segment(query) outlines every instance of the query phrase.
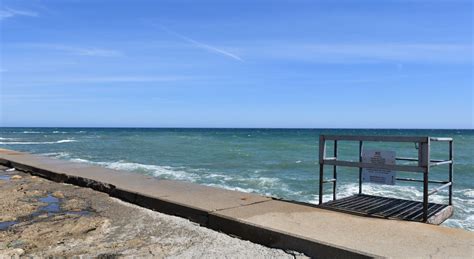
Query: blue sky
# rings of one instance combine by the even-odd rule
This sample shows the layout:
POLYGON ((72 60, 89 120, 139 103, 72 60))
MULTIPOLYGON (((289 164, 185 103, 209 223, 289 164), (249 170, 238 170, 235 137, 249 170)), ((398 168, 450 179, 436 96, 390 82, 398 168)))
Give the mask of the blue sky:
POLYGON ((473 128, 473 1, 412 0, 398 1, 191 1, 112 1, 36 0, 20 1, 2 0, 0 8, 1 44, 0 69, 1 97, 0 102, 0 126, 215 127, 329 127, 362 128, 473 128))

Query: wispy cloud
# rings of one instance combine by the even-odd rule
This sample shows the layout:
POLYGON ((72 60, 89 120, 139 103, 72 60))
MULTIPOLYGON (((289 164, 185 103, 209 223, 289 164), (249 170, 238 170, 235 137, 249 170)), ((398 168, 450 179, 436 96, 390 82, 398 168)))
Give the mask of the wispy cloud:
POLYGON ((22 16, 35 17, 39 16, 38 13, 32 11, 26 10, 20 10, 6 7, 1 9, 0 10, 0 20, 4 20, 8 18, 11 18, 17 16, 22 16))
POLYGON ((470 57, 472 56, 473 46, 469 44, 417 43, 378 43, 356 44, 338 43, 330 44, 308 43, 304 44, 286 43, 265 43, 258 47, 250 48, 253 54, 275 59, 292 59, 318 63, 366 63, 391 62, 432 63, 463 63, 470 62, 470 57))
POLYGON ((68 52, 69 54, 82 56, 103 57, 119 57, 124 55, 120 52, 115 50, 99 48, 91 47, 80 47, 61 45, 44 45, 57 50, 62 51, 68 52))
POLYGON ((162 25, 159 25, 162 29, 175 36, 189 43, 198 48, 204 49, 227 57, 241 62, 244 60, 239 56, 235 54, 217 47, 213 46, 200 42, 188 37, 178 33, 162 25))
POLYGON ((16 86, 42 86, 46 85, 50 86, 55 85, 71 85, 75 84, 88 85, 109 84, 132 83, 153 83, 181 81, 190 79, 190 77, 169 75, 156 76, 142 75, 121 75, 99 76, 76 76, 72 75, 70 76, 62 76, 42 77, 31 79, 32 78, 27 78, 10 82, 7 85, 11 87, 16 86))
POLYGON ((157 82, 161 82, 174 81, 183 80, 185 77, 167 76, 98 76, 94 77, 75 77, 56 80, 59 82, 64 82, 69 83, 73 82, 82 83, 136 83, 157 82))
POLYGON ((63 44, 38 43, 37 43, 19 43, 15 44, 16 47, 31 48, 38 48, 51 50, 56 51, 64 52, 70 55, 84 56, 99 57, 119 57, 123 56, 123 53, 119 51, 111 49, 92 47, 87 47, 71 45, 63 44))
MULTIPOLYGON (((59 94, 55 94, 51 93, 47 94, 35 93, 27 94, 21 93, 11 93, 2 95, 2 101, 11 104, 16 103, 20 104, 29 103, 36 103, 40 104, 51 103, 58 103, 63 104, 91 102, 93 103, 102 102, 128 102, 131 100, 127 98, 123 98, 120 96, 116 96, 104 94, 90 95, 79 95, 75 92, 59 94)), ((165 98, 154 96, 150 96, 145 99, 147 100, 142 100, 142 102, 150 102, 164 104, 183 104, 178 100, 173 100, 169 98, 165 98)))

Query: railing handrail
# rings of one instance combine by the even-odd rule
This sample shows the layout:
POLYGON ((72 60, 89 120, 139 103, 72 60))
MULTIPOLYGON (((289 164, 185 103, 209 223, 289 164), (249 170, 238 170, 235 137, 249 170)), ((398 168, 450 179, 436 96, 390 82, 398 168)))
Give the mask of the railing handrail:
POLYGON ((320 135, 326 140, 350 141, 361 141, 392 142, 405 142, 424 143, 428 142, 429 137, 415 136, 372 136, 360 135, 356 136, 352 135, 320 135))

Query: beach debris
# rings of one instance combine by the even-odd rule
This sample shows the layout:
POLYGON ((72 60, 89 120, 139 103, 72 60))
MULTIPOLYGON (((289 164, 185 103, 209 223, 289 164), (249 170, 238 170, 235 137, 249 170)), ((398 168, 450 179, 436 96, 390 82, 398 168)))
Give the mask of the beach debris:
POLYGON ((71 199, 65 200, 63 204, 62 205, 62 209, 66 211, 72 211, 74 212, 83 211, 87 209, 87 205, 85 201, 79 199, 73 198, 71 199))
POLYGON ((7 172, 12 172, 16 170, 15 168, 10 168, 5 170, 7 172))
POLYGON ((7 256, 4 258, 17 258, 25 253, 23 249, 19 248, 14 248, 16 249, 11 249, 4 251, 2 251, 3 255, 7 256))
POLYGON ((16 240, 15 240, 9 243, 7 246, 11 248, 17 248, 23 245, 24 243, 24 241, 20 239, 16 240))
POLYGON ((52 193, 52 196, 59 199, 63 199, 65 197, 63 193, 59 191, 56 191, 52 193))
POLYGON ((13 175, 10 179, 14 180, 18 180, 24 178, 22 176, 18 175, 13 175))
POLYGON ((44 191, 34 190, 29 191, 29 190, 25 193, 29 196, 42 196, 44 195, 44 191))

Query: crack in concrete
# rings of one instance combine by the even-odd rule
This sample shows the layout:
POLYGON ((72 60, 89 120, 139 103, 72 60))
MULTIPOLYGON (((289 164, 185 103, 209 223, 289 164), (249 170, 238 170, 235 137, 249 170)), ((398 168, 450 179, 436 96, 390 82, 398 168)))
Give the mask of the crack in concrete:
POLYGON ((273 200, 274 199, 271 199, 267 200, 259 201, 247 204, 239 205, 240 206, 235 206, 227 208, 218 209, 214 210, 211 212, 210 212, 211 214, 215 212, 219 212, 221 211, 228 210, 236 208, 244 207, 257 204, 268 202, 273 200))

